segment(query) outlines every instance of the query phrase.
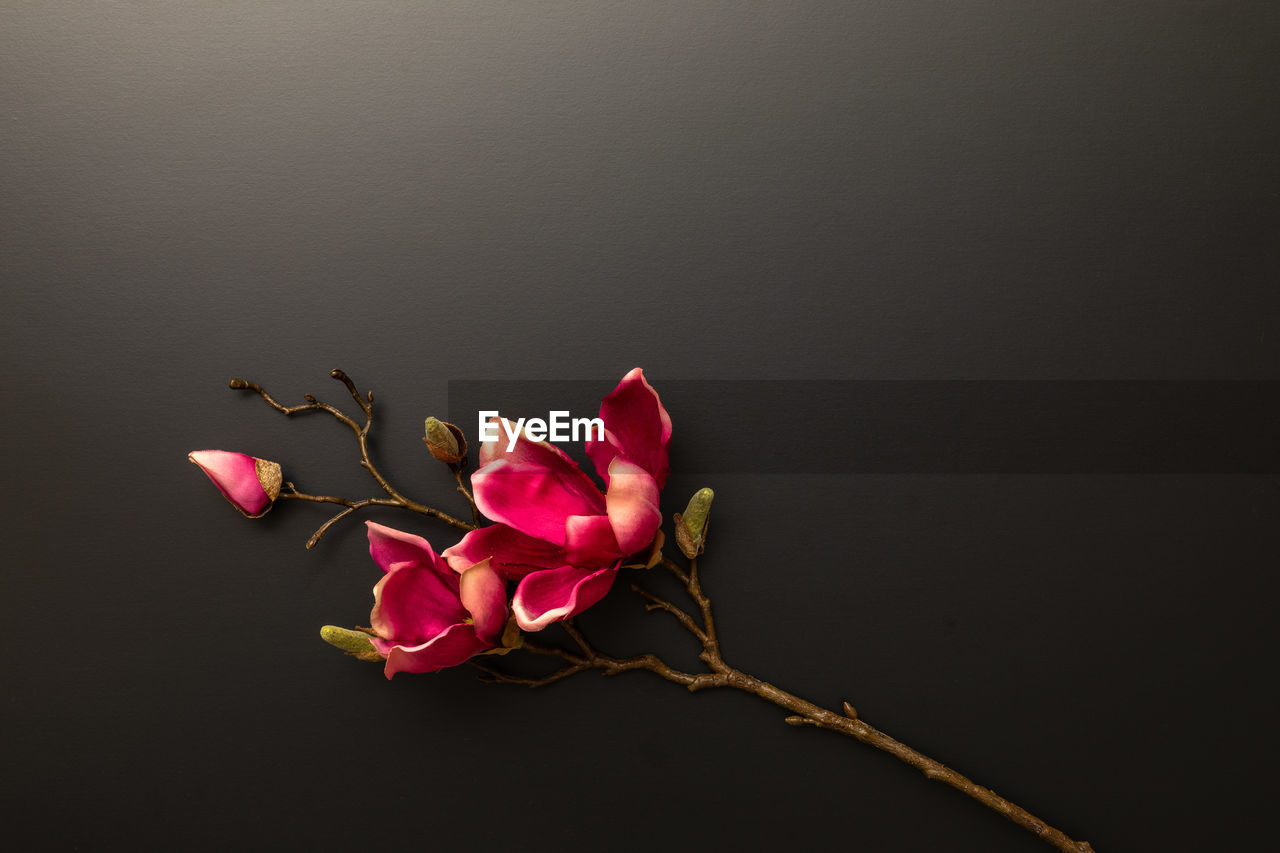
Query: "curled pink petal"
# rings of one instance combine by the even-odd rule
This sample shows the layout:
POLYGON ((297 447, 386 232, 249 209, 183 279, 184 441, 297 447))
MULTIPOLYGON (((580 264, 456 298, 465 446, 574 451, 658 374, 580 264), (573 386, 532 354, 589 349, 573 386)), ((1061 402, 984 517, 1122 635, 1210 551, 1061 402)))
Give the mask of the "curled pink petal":
POLYGON ((556 545, 564 545, 565 519, 571 515, 602 515, 605 509, 603 497, 587 477, 569 461, 546 466, 530 462, 515 463, 508 459, 499 459, 475 471, 472 477, 474 496, 479 509, 488 517, 529 535, 556 545))
POLYGON ((494 442, 482 442, 479 454, 480 467, 502 459, 518 465, 530 464, 537 467, 558 470, 567 475, 572 471, 594 489, 589 478, 581 472, 576 463, 562 450, 546 441, 532 441, 522 430, 513 448, 508 450, 511 436, 515 433, 516 424, 505 418, 491 418, 490 423, 498 423, 498 440, 494 442))
POLYGON ((569 566, 532 573, 522 580, 517 587, 511 606, 519 627, 526 631, 538 631, 550 624, 573 616, 598 602, 609 590, 617 573, 616 565, 592 571, 569 566))
POLYGON ((441 555, 455 571, 461 572, 487 558, 500 576, 516 581, 535 570, 560 567, 566 563, 564 549, 543 540, 529 536, 503 524, 495 524, 469 532, 455 545, 443 551, 441 555))
POLYGON ((608 515, 594 515, 592 516, 572 516, 566 519, 566 543, 563 554, 565 559, 561 562, 580 567, 595 568, 609 564, 627 553, 620 549, 608 515))
POLYGON ((418 562, 429 565, 435 565, 438 557, 425 538, 368 521, 366 523, 371 555, 375 562, 386 572, 395 564, 406 562, 418 562))
POLYGON ((615 457, 621 456, 646 470, 655 480, 659 489, 665 485, 669 472, 669 444, 672 432, 671 420, 658 395, 645 379, 642 369, 638 367, 630 371, 602 402, 600 412, 606 431, 605 440, 587 440, 586 450, 602 479, 609 484, 609 465, 615 457))
POLYGON ((451 624, 465 620, 469 613, 460 601, 458 576, 452 572, 443 573, 417 562, 404 562, 393 565, 374 587, 375 604, 370 615, 371 625, 380 637, 407 645, 418 645, 442 632, 451 624))
POLYGON ((478 639, 471 625, 457 623, 447 627, 437 635, 419 644, 407 645, 371 638, 372 643, 379 653, 387 656, 383 674, 390 680, 397 672, 421 673, 432 672, 463 663, 476 654, 493 646, 478 639))
POLYGON ((505 624, 507 616, 505 583, 491 566, 488 559, 461 572, 459 582, 459 596, 462 605, 471 615, 476 636, 483 641, 492 642, 505 624))
POLYGON ((280 465, 240 453, 217 450, 204 450, 189 453, 189 460, 201 468, 223 495, 247 517, 259 517, 269 510, 280 489, 280 465))
POLYGON ((585 444, 585 449, 598 475, 604 482, 607 488, 609 481, 608 468, 613 459, 625 454, 620 442, 615 435, 606 428, 602 439, 598 440, 593 437, 589 437, 585 444))
POLYGON ((640 466, 616 457, 610 464, 609 471, 610 479, 606 499, 608 518, 622 555, 634 553, 649 544, 661 525, 661 514, 658 507, 659 489, 653 477, 640 466))

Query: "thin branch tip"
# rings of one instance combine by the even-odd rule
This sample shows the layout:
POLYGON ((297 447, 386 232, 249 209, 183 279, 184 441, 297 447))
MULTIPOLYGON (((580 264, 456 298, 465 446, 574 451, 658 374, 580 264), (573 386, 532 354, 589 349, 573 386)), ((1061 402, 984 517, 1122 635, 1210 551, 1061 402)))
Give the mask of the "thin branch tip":
POLYGON ((549 685, 579 672, 586 668, 585 664, 577 664, 564 667, 545 676, 533 678, 512 675, 478 663, 473 660, 469 663, 483 673, 480 677, 481 683, 498 684, 512 684, 524 686, 532 689, 549 685))
POLYGON ((340 497, 307 495, 298 491, 291 482, 286 484, 287 490, 280 497, 343 505, 347 508, 321 526, 305 546, 311 550, 332 524, 357 510, 367 506, 395 506, 435 518, 458 529, 466 531, 476 529, 479 523, 469 524, 433 507, 411 500, 395 489, 372 463, 369 450, 368 435, 373 422, 372 391, 368 395, 368 402, 361 396, 354 383, 343 370, 335 368, 329 375, 343 383, 364 414, 363 426, 333 405, 321 402, 312 394, 303 394, 304 404, 295 406, 284 406, 274 399, 260 386, 237 377, 230 380, 229 386, 234 389, 250 389, 257 393, 268 405, 287 416, 314 411, 324 412, 354 432, 360 456, 360 465, 369 472, 388 497, 354 500, 340 497))

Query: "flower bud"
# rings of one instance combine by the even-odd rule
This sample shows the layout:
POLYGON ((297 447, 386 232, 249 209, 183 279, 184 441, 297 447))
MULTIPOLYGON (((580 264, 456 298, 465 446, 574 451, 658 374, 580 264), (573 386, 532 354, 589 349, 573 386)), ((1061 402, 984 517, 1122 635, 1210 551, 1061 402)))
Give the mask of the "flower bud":
POLYGON ((188 459, 200 467, 229 501, 244 515, 251 518, 260 517, 268 511, 280 493, 282 482, 282 469, 277 463, 239 453, 216 450, 192 451, 188 459))
POLYGON ((694 494, 688 503, 684 514, 676 513, 674 516, 677 545, 687 558, 692 559, 704 550, 706 533, 709 522, 709 512, 714 495, 713 489, 703 488, 694 494))
POLYGON ((372 662, 382 662, 384 658, 377 651, 372 644, 367 633, 331 625, 321 627, 320 635, 323 640, 333 646, 360 660, 372 662))
POLYGON ((467 450, 467 443, 460 429, 454 425, 440 420, 434 417, 428 417, 425 422, 425 433, 424 440, 433 456, 440 461, 452 465, 457 463, 465 457, 467 450))

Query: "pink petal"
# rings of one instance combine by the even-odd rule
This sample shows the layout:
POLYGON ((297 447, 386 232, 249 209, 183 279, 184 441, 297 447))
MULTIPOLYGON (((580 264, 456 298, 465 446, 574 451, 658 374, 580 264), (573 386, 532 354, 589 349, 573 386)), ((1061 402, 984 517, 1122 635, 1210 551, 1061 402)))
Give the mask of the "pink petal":
POLYGON ((460 601, 458 576, 451 571, 441 572, 417 562, 403 562, 392 565, 374 587, 375 604, 370 615, 372 628, 385 640, 407 645, 418 645, 442 632, 451 624, 463 621, 469 614, 460 601))
POLYGON ((640 466, 652 476, 660 489, 665 485, 669 472, 669 444, 672 431, 671 421, 657 394, 644 377, 642 369, 637 367, 629 372, 611 393, 603 399, 600 411, 606 430, 605 441, 588 440, 586 450, 605 483, 609 483, 609 464, 619 455, 640 466))
POLYGON ((486 516, 531 536, 561 546, 565 541, 565 518, 575 515, 604 515, 605 505, 603 497, 583 472, 569 460, 556 457, 546 457, 558 460, 546 466, 530 461, 515 463, 508 459, 498 459, 477 470, 471 478, 476 504, 486 516))
POLYGON ((384 572, 389 571, 394 564, 405 562, 417 562, 429 565, 435 565, 439 559, 429 543, 424 538, 375 523, 366 521, 371 556, 384 572))
POLYGON ((503 524, 497 524, 468 532, 457 544, 443 551, 441 555, 455 571, 460 572, 488 558, 494 568, 503 578, 518 580, 533 571, 563 566, 567 562, 562 548, 542 540, 531 537, 503 524))
POLYGON ((606 499, 608 518, 622 555, 634 553, 649 544, 661 525, 661 514, 658 507, 659 489, 653 477, 643 468, 617 456, 609 465, 609 485, 606 499))
POLYGON ((512 450, 507 449, 515 429, 515 423, 504 418, 491 418, 490 423, 497 422, 499 439, 495 442, 482 442, 479 454, 480 468, 503 458, 513 463, 534 465, 538 467, 551 468, 562 466, 568 471, 576 472, 587 483, 594 487, 589 478, 582 474, 576 463, 566 454, 556 446, 545 441, 531 441, 522 430, 512 450))
POLYGON ((514 424, 504 419, 491 419, 500 421, 500 441, 483 444, 480 453, 480 469, 503 459, 513 466, 510 470, 543 470, 553 473, 560 479, 565 490, 580 497, 587 505, 602 506, 599 490, 594 483, 566 453, 546 441, 531 441, 522 431, 513 449, 508 451, 509 436, 514 430, 514 424))
POLYGON ((598 602, 609 590, 617 573, 616 565, 592 571, 571 567, 534 572, 523 579, 518 586, 512 604, 512 609, 520 628, 527 631, 539 631, 553 622, 572 617, 598 602))
POLYGON ((608 487, 608 468, 613 459, 625 455, 620 443, 616 436, 606 428, 603 434, 603 440, 595 440, 596 431, 592 430, 589 437, 585 443, 585 449, 597 474, 608 487))
POLYGON ((489 648, 493 645, 480 640, 471 626, 463 623, 457 623, 447 627, 440 633, 423 643, 409 646, 387 642, 376 638, 370 638, 378 652, 387 656, 384 674, 389 680, 398 672, 422 673, 432 672, 463 663, 476 654, 489 648))
POLYGON ((613 528, 607 515, 594 515, 592 516, 572 516, 566 520, 566 542, 563 561, 575 566, 593 569, 612 563, 627 552, 620 550, 613 528))
POLYGON ((492 568, 489 561, 485 560, 460 573, 459 593, 462 605, 471 614, 476 635, 482 640, 492 641, 505 624, 507 616, 505 583, 492 568))
POLYGON ((198 465, 226 498, 248 517, 257 517, 265 513, 272 505, 272 497, 267 493, 258 477, 256 459, 245 454, 218 450, 204 450, 189 453, 189 460, 198 465))

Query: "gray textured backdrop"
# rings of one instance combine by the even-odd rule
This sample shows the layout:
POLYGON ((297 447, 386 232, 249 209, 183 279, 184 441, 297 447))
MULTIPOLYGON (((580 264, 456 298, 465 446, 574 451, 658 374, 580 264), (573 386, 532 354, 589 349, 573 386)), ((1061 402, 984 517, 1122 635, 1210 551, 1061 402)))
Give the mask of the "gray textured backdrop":
MULTIPOLYGON (((0 2, 0 261, 7 468, 0 632, 6 649, 1 824, 17 849, 272 846, 663 850, 842 846, 873 851, 1049 849, 971 802, 850 741, 782 725, 779 712, 747 696, 687 693, 642 674, 606 681, 583 675, 541 694, 477 684, 467 670, 390 682, 318 642, 319 624, 363 622, 376 575, 356 523, 337 529, 312 553, 300 547, 324 513, 289 505, 254 524, 237 517, 184 459, 189 449, 224 446, 279 460, 302 487, 360 497, 370 491, 342 429, 316 418, 292 423, 224 387, 233 374, 256 380, 291 403, 307 392, 343 399, 326 371, 338 365, 379 395, 378 459, 408 490, 460 509, 418 440, 421 418, 447 407, 449 379, 580 379, 599 383, 598 397, 638 363, 660 389, 663 379, 1280 379, 1280 94, 1280 14, 1273 3, 308 3, 0 2)), ((993 787, 1103 851, 1227 849, 1263 828, 1274 794, 1276 688, 1270 671, 1280 493, 1274 475, 1053 476, 744 474, 718 476, 714 547, 705 567, 731 662, 823 703, 852 699, 870 721, 993 787)), ((618 591, 583 623, 619 653, 650 644, 679 661, 693 658, 682 635, 618 591)), ((449 531, 389 513, 376 516, 448 544, 449 531)), ((703 483, 675 472, 666 510, 703 483)), ((744 411, 723 429, 743 430, 760 412, 744 411)))

